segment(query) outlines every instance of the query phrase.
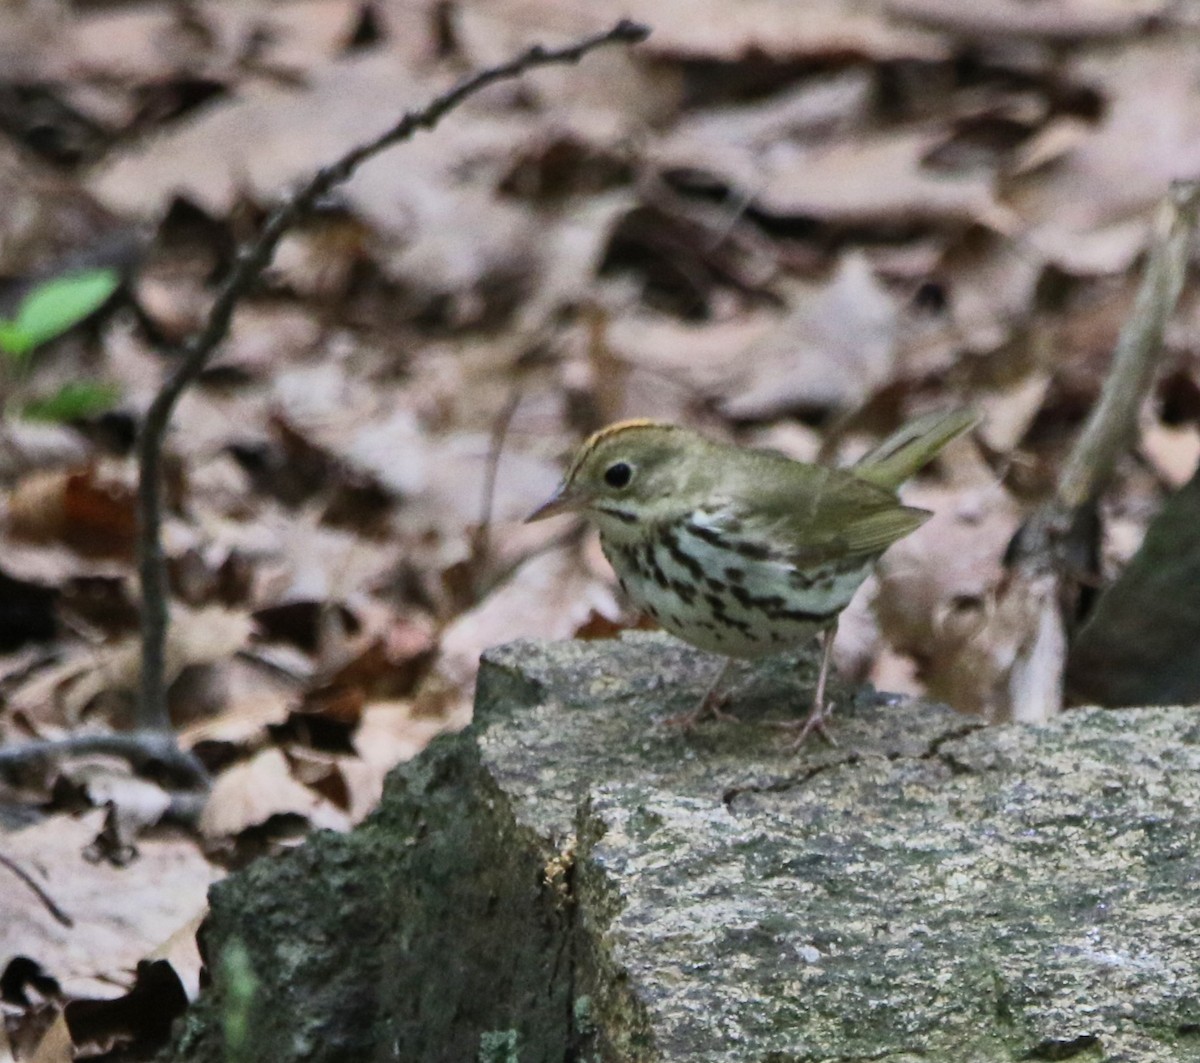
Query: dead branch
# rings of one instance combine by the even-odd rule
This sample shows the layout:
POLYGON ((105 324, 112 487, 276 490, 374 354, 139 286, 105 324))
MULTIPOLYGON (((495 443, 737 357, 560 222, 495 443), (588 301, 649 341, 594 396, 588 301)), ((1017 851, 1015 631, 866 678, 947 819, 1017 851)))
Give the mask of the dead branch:
POLYGON ((131 732, 69 735, 62 738, 31 741, 0 748, 0 771, 45 760, 74 756, 105 755, 117 757, 139 770, 158 765, 168 775, 183 785, 203 789, 207 788, 209 776, 201 762, 191 753, 180 749, 171 732, 138 730, 131 732))
POLYGON ((142 731, 170 733, 166 706, 165 647, 169 615, 166 564, 161 539, 161 461, 163 441, 174 407, 185 390, 196 380, 213 353, 227 335, 235 307, 250 290, 272 258, 281 237, 333 189, 347 180, 363 162, 424 130, 432 130, 442 118, 485 87, 544 65, 576 62, 591 51, 611 43, 634 44, 647 37, 648 28, 623 19, 608 30, 554 50, 537 44, 512 60, 470 75, 423 107, 406 113, 383 135, 352 150, 333 163, 320 169, 272 212, 256 237, 240 250, 217 295, 204 327, 185 343, 177 367, 148 407, 138 440, 139 480, 138 507, 139 516, 138 563, 142 594, 141 637, 141 679, 138 718, 142 731))
POLYGON ((1200 181, 1175 182, 1156 213, 1142 282, 1132 312, 1121 330, 1112 365, 1098 402, 1066 462, 1054 497, 1041 506, 1019 531, 1010 550, 1008 581, 998 597, 987 629, 979 634, 979 644, 992 647, 992 659, 1006 661, 995 683, 1001 717, 1038 723, 1061 711, 1067 647, 1082 578, 1086 578, 1096 527, 1095 503, 1111 481, 1118 459, 1136 437, 1137 419, 1159 363, 1165 324, 1174 310, 1182 288, 1200 205, 1200 181))
POLYGON ((62 925, 71 928, 75 925, 73 918, 59 906, 44 888, 26 871, 10 858, 0 852, 0 864, 6 868, 29 888, 52 916, 62 925))
POLYGON ((1158 366, 1165 326, 1178 301, 1185 277, 1191 239, 1200 209, 1200 181, 1175 181, 1156 212, 1143 280, 1132 311, 1120 334, 1110 372, 1104 383, 1101 397, 1068 459, 1059 480, 1057 494, 1059 505, 1073 510, 1096 498, 1110 481, 1119 455, 1135 440, 1139 410, 1158 366))

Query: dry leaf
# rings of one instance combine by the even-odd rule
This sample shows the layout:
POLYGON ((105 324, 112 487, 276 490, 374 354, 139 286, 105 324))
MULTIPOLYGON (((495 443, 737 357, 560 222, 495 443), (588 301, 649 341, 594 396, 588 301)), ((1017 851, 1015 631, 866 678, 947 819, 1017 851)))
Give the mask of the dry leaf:
POLYGON ((774 217, 809 217, 840 226, 892 226, 919 223, 957 227, 978 224, 1004 234, 1016 231, 1018 218, 996 198, 991 176, 970 170, 959 173, 937 170, 924 164, 924 157, 934 144, 928 132, 898 132, 859 141, 835 142, 827 147, 797 153, 766 168, 761 189, 753 197, 758 208, 774 217))
POLYGON ((60 1012, 39 1042, 34 1052, 29 1058, 29 1063, 68 1063, 75 1058, 74 1048, 64 1013, 60 1012))
POLYGON ((92 556, 131 557, 137 528, 132 487, 118 480, 100 477, 93 466, 77 470, 37 472, 25 477, 12 492, 8 501, 8 528, 14 535, 37 542, 56 540, 75 550, 92 556))
POLYGON ((506 583, 492 592, 486 600, 448 625, 442 636, 442 654, 437 669, 463 688, 472 685, 480 654, 486 648, 519 638, 569 638, 594 610, 614 617, 618 611, 611 588, 597 580, 581 563, 577 549, 563 547, 537 556, 525 562, 506 583))
POLYGON ((0 867, 5 886, 0 892, 0 955, 26 955, 34 958, 58 980, 67 996, 110 996, 139 960, 181 924, 205 906, 207 888, 221 873, 204 859, 193 840, 168 834, 140 838, 136 862, 125 869, 85 860, 84 851, 104 826, 105 812, 97 810, 78 818, 61 814, 3 836, 3 854, 24 869, 74 922, 72 929, 62 925, 31 889, 0 867))
POLYGON ((765 419, 795 409, 823 411, 853 409, 891 374, 896 347, 897 312, 891 297, 875 278, 865 258, 856 254, 845 257, 829 285, 797 290, 788 315, 762 339, 740 353, 746 374, 721 406, 729 416, 739 419, 765 419))
POLYGON ((232 838, 248 828, 263 824, 273 816, 291 814, 301 816, 317 825, 335 829, 344 829, 349 825, 346 817, 313 791, 295 780, 284 754, 278 749, 268 748, 226 770, 215 781, 199 824, 202 834, 211 839, 232 838))
POLYGON ((1164 483, 1172 489, 1178 489, 1190 480, 1200 462, 1200 431, 1194 423, 1178 426, 1168 426, 1156 419, 1143 425, 1141 435, 1141 451, 1150 462, 1164 483))
POLYGON ((994 701, 992 688, 974 690, 974 673, 964 657, 964 647, 973 645, 986 653, 986 640, 980 633, 986 623, 997 586, 1003 573, 1002 558, 1019 521, 1017 506, 1000 485, 972 487, 964 491, 914 484, 903 493, 907 503, 932 510, 934 514, 922 528, 890 549, 878 564, 877 610, 883 634, 891 648, 914 657, 930 693, 963 710, 975 710, 994 701))

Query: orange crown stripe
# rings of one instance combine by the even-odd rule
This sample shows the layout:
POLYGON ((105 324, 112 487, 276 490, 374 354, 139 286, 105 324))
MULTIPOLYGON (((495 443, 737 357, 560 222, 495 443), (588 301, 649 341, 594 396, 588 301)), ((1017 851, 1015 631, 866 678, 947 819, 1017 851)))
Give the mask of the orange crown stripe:
POLYGON ((568 471, 567 478, 568 480, 600 443, 610 437, 630 429, 651 427, 662 429, 675 429, 679 426, 663 422, 642 418, 644 419, 629 419, 613 423, 598 430, 586 439, 570 469, 568 471))

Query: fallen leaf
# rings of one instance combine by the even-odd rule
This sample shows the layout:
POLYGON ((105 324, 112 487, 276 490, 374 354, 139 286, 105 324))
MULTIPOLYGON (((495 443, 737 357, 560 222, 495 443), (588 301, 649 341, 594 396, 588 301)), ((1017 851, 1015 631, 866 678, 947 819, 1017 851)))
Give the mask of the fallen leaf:
POLYGON ((33 956, 57 979, 68 997, 109 996, 142 957, 205 905, 207 888, 222 874, 201 855, 193 839, 165 833, 141 837, 136 862, 127 869, 104 863, 89 863, 82 854, 104 826, 105 812, 99 809, 79 817, 59 814, 3 836, 3 855, 23 868, 75 922, 71 929, 62 925, 33 891, 0 867, 0 877, 7 882, 0 894, 0 954, 33 956))
POLYGON ((828 286, 800 288, 795 294, 788 315, 766 336, 740 353, 745 375, 721 405, 725 413, 737 419, 765 419, 791 410, 822 411, 851 409, 861 404, 866 396, 890 376, 896 349, 897 312, 892 298, 876 279, 864 256, 855 254, 845 257, 828 286))
POLYGON ((933 516, 913 534, 890 548, 877 567, 879 586, 876 607, 883 636, 894 650, 912 656, 918 663, 920 677, 932 694, 965 711, 979 711, 996 703, 991 681, 964 665, 966 650, 974 646, 986 654, 989 644, 983 632, 1003 573, 1002 558, 1021 517, 1015 502, 998 483, 958 490, 915 483, 904 490, 905 503, 932 510, 933 516))
POLYGON ((313 791, 295 780, 285 756, 279 749, 268 748, 226 770, 215 781, 199 823, 200 832, 209 839, 233 838, 248 828, 262 825, 274 816, 291 814, 305 818, 315 825, 343 830, 349 825, 346 817, 313 791))
POLYGON ((1179 489, 1191 479, 1200 461, 1200 431, 1194 423, 1177 426, 1168 426, 1157 420, 1142 425, 1140 449, 1166 485, 1173 489, 1179 489))
POLYGON ((43 1036, 30 1058, 30 1063, 68 1063, 75 1058, 72 1041, 64 1013, 60 1012, 50 1027, 43 1036))
POLYGON ((884 8, 900 18, 972 40, 1031 39, 1048 42, 1063 42, 1126 37, 1148 28, 1154 18, 1165 11, 1167 4, 1162 0, 1047 0, 1034 4, 1016 0, 995 0, 984 6, 964 6, 953 0, 885 0, 884 8))
POLYGON ((8 527, 13 535, 37 542, 57 540, 74 550, 88 555, 123 558, 131 557, 137 528, 132 487, 120 480, 100 476, 93 466, 72 471, 50 471, 34 473, 24 478, 13 490, 8 499, 8 527))
POLYGON ((580 562, 577 549, 563 547, 531 558, 518 568, 510 580, 495 590, 479 605, 456 619, 443 632, 438 670, 458 686, 467 688, 472 687, 479 657, 484 649, 519 638, 568 639, 594 610, 613 617, 618 610, 611 588, 597 580, 580 562))
POLYGON ((903 132, 884 134, 798 152, 765 168, 762 186, 752 197, 757 208, 770 216, 813 218, 836 226, 902 226, 916 224, 965 227, 974 223, 1004 234, 1016 231, 1018 217, 997 199, 992 176, 967 169, 962 172, 937 170, 924 164, 924 157, 934 144, 929 132, 903 132))

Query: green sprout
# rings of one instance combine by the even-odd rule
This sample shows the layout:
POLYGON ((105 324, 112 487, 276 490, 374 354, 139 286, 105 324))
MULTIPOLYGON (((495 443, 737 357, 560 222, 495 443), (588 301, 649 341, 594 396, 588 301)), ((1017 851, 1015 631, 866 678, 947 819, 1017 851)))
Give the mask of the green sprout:
MULTIPOLYGON (((33 351, 63 334, 94 313, 107 302, 120 284, 119 274, 113 269, 101 268, 68 273, 41 283, 26 296, 11 319, 0 317, 0 349, 19 370, 25 368, 33 351)), ((93 416, 112 407, 120 396, 118 390, 111 384, 81 380, 67 383, 50 395, 32 399, 22 404, 21 411, 28 419, 65 422, 93 416)))
POLYGON ((113 269, 92 269, 63 275, 44 282, 35 288, 24 298, 13 319, 0 318, 0 349, 18 361, 24 360, 36 348, 60 336, 95 312, 108 301, 119 285, 120 277, 113 269))

